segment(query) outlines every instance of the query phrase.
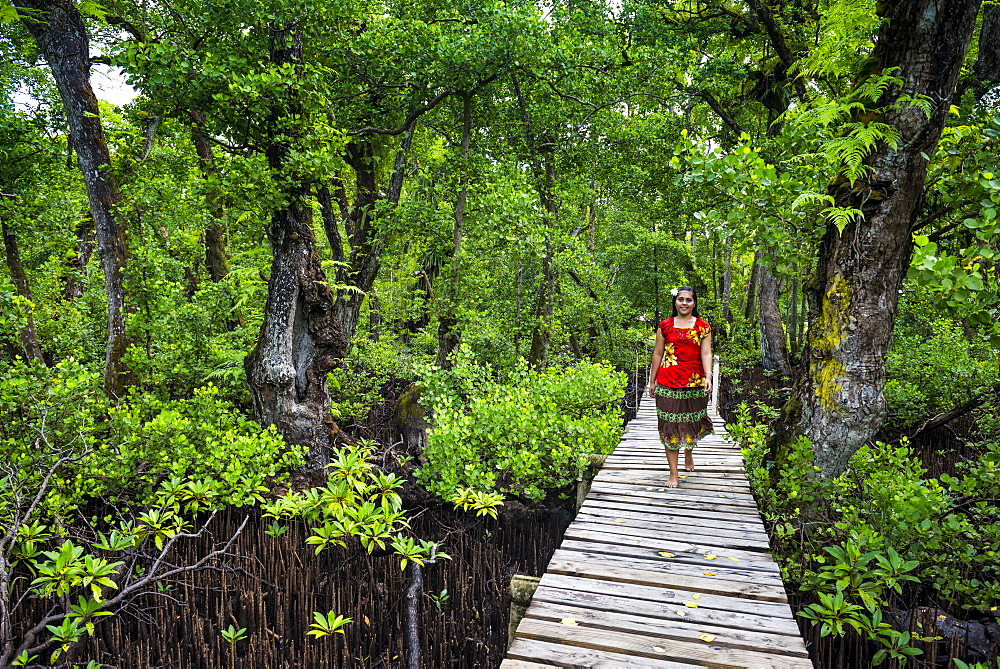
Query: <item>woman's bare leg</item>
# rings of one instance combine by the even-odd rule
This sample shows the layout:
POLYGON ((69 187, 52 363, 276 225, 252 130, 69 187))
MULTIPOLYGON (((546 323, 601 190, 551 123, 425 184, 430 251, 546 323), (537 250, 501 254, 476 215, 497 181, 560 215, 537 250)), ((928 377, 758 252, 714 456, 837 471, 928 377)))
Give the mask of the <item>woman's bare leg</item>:
POLYGON ((670 471, 670 475, 668 480, 667 487, 676 488, 679 482, 678 475, 678 450, 665 449, 670 471))
POLYGON ((685 449, 685 470, 689 472, 694 471, 695 467, 693 457, 693 448, 691 449, 685 449))

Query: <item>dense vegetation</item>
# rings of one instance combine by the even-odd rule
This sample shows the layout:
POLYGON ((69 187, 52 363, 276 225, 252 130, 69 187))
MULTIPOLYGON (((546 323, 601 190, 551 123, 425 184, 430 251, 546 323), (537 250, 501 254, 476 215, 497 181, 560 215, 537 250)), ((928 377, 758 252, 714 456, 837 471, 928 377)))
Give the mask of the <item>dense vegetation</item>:
MULTIPOLYGON (((343 547, 390 556, 411 574, 449 549, 409 529, 408 510, 431 499, 483 517, 497 517, 505 500, 534 505, 566 496, 593 453, 606 452, 618 442, 627 377, 648 363, 650 326, 670 313, 671 286, 695 286, 734 394, 749 400, 736 426, 790 582, 815 595, 803 612, 828 634, 862 633, 898 662, 920 649, 888 611, 931 602, 962 618, 991 616, 1000 597, 998 354, 1000 313, 1000 8, 955 0, 874 3, 866 0, 484 3, 269 0, 260 3, 13 0, 0 4, 0 212, 6 264, 0 270, 0 587, 0 665, 87 661, 73 653, 107 616, 226 557, 235 535, 181 565, 173 562, 177 544, 199 540, 222 509, 256 508, 275 538, 300 525, 317 554, 343 547), (969 457, 935 476, 907 443, 962 418, 969 457), (128 80, 137 96, 120 107, 94 98, 91 68, 101 66, 128 80), (775 379, 767 393, 738 385, 755 369, 775 379), (40 619, 25 614, 31 599, 52 602, 40 619)), ((353 611, 317 611, 310 634, 320 643, 357 621, 353 611)), ((231 651, 246 633, 219 620, 231 651)))

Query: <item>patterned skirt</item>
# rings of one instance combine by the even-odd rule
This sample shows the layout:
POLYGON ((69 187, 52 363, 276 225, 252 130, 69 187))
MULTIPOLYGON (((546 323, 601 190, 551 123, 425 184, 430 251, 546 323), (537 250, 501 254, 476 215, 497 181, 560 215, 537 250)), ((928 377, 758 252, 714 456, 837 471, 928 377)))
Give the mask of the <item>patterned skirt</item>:
POLYGON ((700 437, 713 431, 713 427, 707 413, 708 396, 703 388, 673 388, 657 384, 655 391, 659 433, 664 446, 671 450, 692 449, 700 437))

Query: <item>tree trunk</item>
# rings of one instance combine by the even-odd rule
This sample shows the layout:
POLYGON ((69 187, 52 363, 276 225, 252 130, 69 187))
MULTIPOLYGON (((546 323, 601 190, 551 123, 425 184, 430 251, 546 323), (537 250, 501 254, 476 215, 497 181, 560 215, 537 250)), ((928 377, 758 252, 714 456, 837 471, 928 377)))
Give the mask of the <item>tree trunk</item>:
MULTIPOLYGON (((229 273, 229 256, 227 240, 224 224, 224 208, 216 192, 210 189, 206 195, 206 202, 210 219, 209 224, 205 232, 205 258, 211 280, 216 283, 222 281, 229 273)), ((203 177, 207 180, 219 174, 213 151, 206 137, 204 126, 205 120, 203 114, 197 110, 190 110, 190 116, 194 122, 192 126, 192 138, 199 160, 199 164, 203 177)))
MULTIPOLYGON (((29 280, 24 270, 16 237, 10 229, 6 220, 0 217, 0 233, 2 233, 6 263, 9 270, 12 282, 18 294, 30 302, 32 298, 29 280)), ((25 328, 21 331, 21 342, 25 359, 45 362, 37 339, 36 330, 32 309, 28 307, 27 311, 25 328)))
POLYGON ((748 324, 752 322, 757 313, 756 297, 758 289, 759 276, 760 272, 760 253, 759 249, 755 254, 753 263, 750 270, 746 298, 744 305, 744 317, 748 324))
MULTIPOLYGON (((873 171, 852 185, 841 179, 828 188, 838 207, 854 207, 863 211, 863 220, 850 222, 842 232, 830 224, 822 241, 816 275, 809 285, 810 325, 796 397, 786 406, 785 419, 798 423, 794 431, 812 440, 815 463, 826 477, 843 473, 852 454, 875 435, 887 412, 884 395, 885 361, 894 326, 899 291, 912 250, 911 229, 920 208, 929 156, 934 154, 974 27, 979 0, 907 0, 885 4, 883 24, 873 54, 884 69, 899 67, 906 94, 927 96, 936 106, 929 118, 914 105, 886 113, 885 122, 894 125, 901 134, 897 150, 883 144, 865 161, 873 171)), ((772 441, 772 457, 780 464, 787 456, 788 433, 779 433, 772 441)), ((901 91, 888 90, 878 106, 888 105, 901 91)))
POLYGON ((1000 4, 993 3, 984 5, 982 26, 979 39, 977 61, 972 69, 973 79, 973 90, 977 100, 981 100, 988 91, 1000 84, 1000 4))
POLYGON ((731 304, 732 270, 732 238, 731 236, 726 239, 725 263, 724 272, 722 278, 722 314, 725 321, 731 326, 733 319, 731 304))
MULTIPOLYGON (((351 250, 341 281, 352 287, 338 291, 334 314, 347 341, 353 337, 357 327, 358 316, 366 293, 371 290, 380 269, 383 248, 381 236, 375 226, 375 212, 380 196, 377 184, 374 150, 370 139, 360 138, 346 145, 345 160, 355 172, 355 202, 347 208, 347 217, 344 222, 351 250)), ((396 205, 401 194, 406 158, 410 148, 415 128, 415 122, 403 136, 397 153, 389 187, 384 199, 391 207, 396 205)), ((333 230, 327 225, 327 235, 333 230)))
POLYGON ((461 162, 459 184, 454 213, 453 247, 450 254, 451 258, 450 279, 443 303, 445 307, 441 314, 438 332, 438 353, 436 363, 440 368, 450 368, 449 356, 460 345, 460 333, 456 330, 457 320, 455 314, 460 290, 461 268, 461 251, 463 235, 463 226, 467 200, 468 168, 469 149, 472 123, 472 93, 466 93, 463 97, 463 130, 460 147, 461 162))
POLYGON ((63 300, 73 301, 82 297, 84 293, 83 277, 85 273, 95 246, 96 240, 94 221, 88 216, 80 221, 75 228, 76 244, 72 252, 68 253, 66 259, 66 268, 65 280, 62 292, 63 300))
POLYGON ((773 275, 768 267, 762 264, 759 268, 759 317, 761 360, 765 370, 776 371, 784 378, 790 377, 790 367, 785 335, 780 312, 780 281, 773 275))
POLYGON ((114 399, 121 398, 130 380, 124 362, 124 354, 128 345, 126 334, 126 298, 123 283, 127 254, 124 228, 115 220, 114 208, 120 201, 120 193, 111 173, 111 160, 100 119, 98 104, 90 83, 89 39, 81 16, 73 3, 63 0, 14 0, 14 5, 22 10, 21 20, 32 35, 50 67, 64 106, 71 140, 84 180, 94 223, 108 301, 108 332, 103 386, 106 393, 114 399))
MULTIPOLYGON (((329 462, 329 447, 339 430, 330 417, 330 399, 327 388, 327 374, 346 353, 347 343, 333 315, 334 299, 321 266, 312 227, 312 202, 310 185, 291 181, 286 188, 286 206, 273 214, 267 233, 272 252, 272 264, 263 323, 256 347, 247 357, 245 365, 257 419, 263 425, 275 425, 288 442, 308 447, 307 468, 317 471, 329 462)), ((278 64, 292 63, 299 72, 302 66, 301 32, 288 27, 272 31, 272 61, 278 64)), ((297 139, 284 129, 285 139, 273 141, 266 151, 269 166, 277 174, 282 174, 297 139)), ((276 128, 282 118, 300 117, 302 113, 297 90, 290 86, 284 96, 285 108, 275 110, 271 125, 276 128)))

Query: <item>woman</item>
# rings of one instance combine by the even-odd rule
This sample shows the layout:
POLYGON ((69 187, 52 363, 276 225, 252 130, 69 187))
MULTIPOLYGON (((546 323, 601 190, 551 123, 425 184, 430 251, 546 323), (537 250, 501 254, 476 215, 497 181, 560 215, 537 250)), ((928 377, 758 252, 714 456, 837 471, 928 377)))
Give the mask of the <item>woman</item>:
POLYGON ((692 451, 700 437, 713 431, 707 412, 707 404, 713 381, 712 373, 711 325, 698 317, 697 297, 692 287, 682 287, 674 291, 673 316, 659 323, 650 371, 650 379, 647 389, 649 396, 656 398, 659 435, 665 448, 670 470, 668 487, 678 487, 678 450, 685 448, 685 469, 691 472, 694 468, 692 451))

